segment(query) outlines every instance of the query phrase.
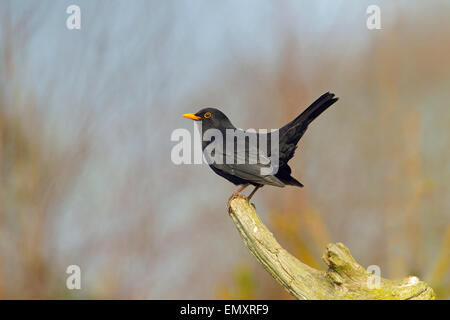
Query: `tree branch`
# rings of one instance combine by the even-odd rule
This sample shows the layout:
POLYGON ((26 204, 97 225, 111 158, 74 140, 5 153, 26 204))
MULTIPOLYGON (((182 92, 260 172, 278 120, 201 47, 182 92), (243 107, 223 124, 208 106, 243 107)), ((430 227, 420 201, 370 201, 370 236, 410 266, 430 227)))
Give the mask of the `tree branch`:
POLYGON ((230 201, 229 212, 245 244, 250 251, 269 273, 275 279, 293 296, 298 299, 395 299, 404 300, 411 299, 426 300, 435 298, 433 290, 424 282, 413 276, 400 280, 393 281, 373 275, 355 261, 348 248, 341 243, 329 244, 322 258, 328 267, 328 271, 319 271, 308 266, 300 261, 280 246, 268 228, 263 224, 258 216, 254 207, 244 198, 238 197, 230 201))

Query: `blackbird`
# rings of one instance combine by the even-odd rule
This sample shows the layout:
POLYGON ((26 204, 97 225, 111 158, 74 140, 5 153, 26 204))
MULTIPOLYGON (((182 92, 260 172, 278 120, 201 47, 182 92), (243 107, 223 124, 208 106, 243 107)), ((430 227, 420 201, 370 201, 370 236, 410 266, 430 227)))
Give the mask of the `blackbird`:
MULTIPOLYGON (((262 174, 261 169, 276 162, 271 158, 273 149, 267 153, 267 158, 259 152, 260 144, 245 144, 245 150, 244 155, 247 162, 243 163, 238 161, 242 155, 237 152, 235 148, 229 150, 221 151, 214 150, 214 152, 222 152, 222 156, 231 156, 234 161, 225 161, 208 163, 212 170, 217 174, 223 177, 236 185, 243 185, 234 193, 231 198, 237 197, 244 189, 250 185, 256 186, 247 199, 252 197, 258 189, 265 185, 270 185, 280 187, 288 185, 303 187, 303 184, 291 176, 291 169, 287 162, 293 157, 299 141, 305 132, 309 124, 330 106, 335 103, 338 99, 334 94, 328 92, 321 96, 296 118, 281 128, 276 131, 278 141, 278 145, 275 149, 278 153, 278 161, 276 173, 270 174, 262 174), (247 161, 253 158, 253 162, 247 161)), ((209 129, 216 129, 225 137, 228 130, 242 130, 235 127, 223 112, 215 108, 205 108, 195 113, 184 114, 183 117, 197 121, 201 121, 202 125, 202 136, 209 129)), ((274 132, 266 133, 266 141, 270 144, 274 143, 274 132)), ((202 149, 205 154, 205 150, 214 140, 209 141, 203 137, 202 144, 202 149)), ((262 133, 254 133, 259 137, 262 133)))

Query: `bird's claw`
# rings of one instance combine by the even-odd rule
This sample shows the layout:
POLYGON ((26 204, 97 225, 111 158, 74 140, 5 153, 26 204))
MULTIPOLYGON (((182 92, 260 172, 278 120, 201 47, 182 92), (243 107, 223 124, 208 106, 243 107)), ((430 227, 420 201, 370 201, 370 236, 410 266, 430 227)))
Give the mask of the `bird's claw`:
POLYGON ((245 196, 238 194, 234 194, 229 198, 228 202, 231 203, 231 201, 237 198, 242 198, 248 201, 250 200, 245 196))
POLYGON ((236 199, 237 198, 242 198, 248 201, 250 200, 245 196, 241 195, 237 193, 233 193, 233 195, 229 198, 228 203, 228 207, 227 205, 228 211, 230 214, 231 212, 231 204, 232 200, 236 199))

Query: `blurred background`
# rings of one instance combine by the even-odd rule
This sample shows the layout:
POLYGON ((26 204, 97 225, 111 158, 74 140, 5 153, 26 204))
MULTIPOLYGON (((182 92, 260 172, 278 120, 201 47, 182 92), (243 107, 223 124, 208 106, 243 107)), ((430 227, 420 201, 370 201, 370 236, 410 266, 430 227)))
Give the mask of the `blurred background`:
POLYGON ((226 211, 226 202, 236 187, 214 174, 206 165, 176 165, 171 162, 171 132, 178 127, 193 131, 193 123, 180 115, 207 106, 219 106, 239 128, 277 128, 287 123, 324 92, 332 91, 341 99, 314 122, 301 141, 295 158, 290 163, 295 177, 305 184, 305 189, 264 187, 253 199, 262 218, 284 247, 312 267, 324 269, 321 257, 328 242, 344 242, 362 266, 379 265, 382 277, 398 278, 415 275, 428 282, 441 300, 450 298, 450 134, 450 1, 335 1, 131 1, 0 1, 0 298, 195 299, 291 299, 288 294, 264 270, 248 252, 226 211), (82 272, 81 290, 66 289, 66 266, 77 264, 82 272), (81 30, 66 29, 67 7, 73 3, 81 7, 81 30), (380 5, 382 30, 368 30, 366 8, 372 4, 380 5))

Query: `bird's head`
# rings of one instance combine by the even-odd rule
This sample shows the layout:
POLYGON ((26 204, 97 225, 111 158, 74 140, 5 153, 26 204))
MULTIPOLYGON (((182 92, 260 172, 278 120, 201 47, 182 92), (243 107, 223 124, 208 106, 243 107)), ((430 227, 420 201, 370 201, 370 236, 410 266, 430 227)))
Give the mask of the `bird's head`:
POLYGON ((230 121, 224 113, 219 110, 215 108, 205 108, 195 113, 191 113, 183 114, 183 117, 197 121, 201 121, 203 130, 206 130, 212 128, 218 129, 227 128, 234 128, 230 121))

